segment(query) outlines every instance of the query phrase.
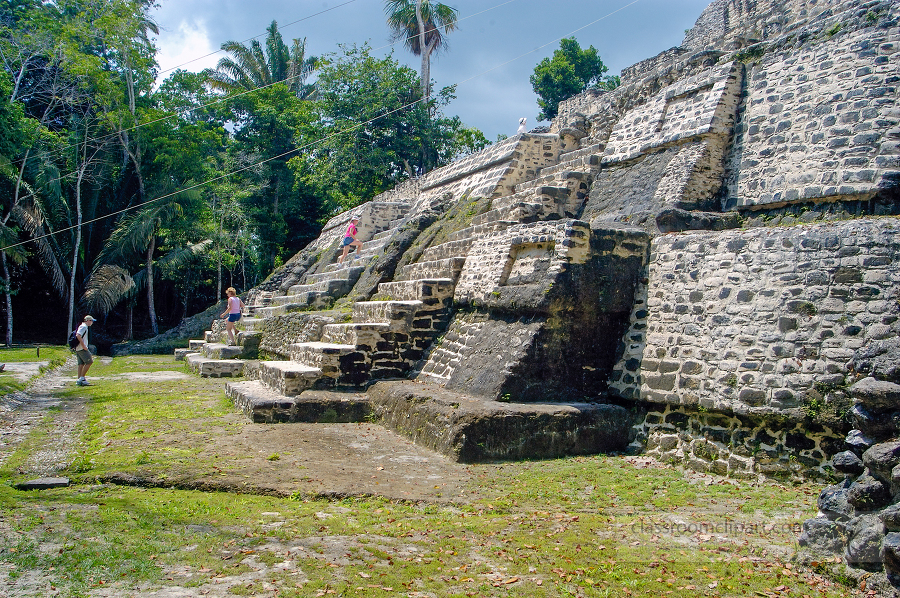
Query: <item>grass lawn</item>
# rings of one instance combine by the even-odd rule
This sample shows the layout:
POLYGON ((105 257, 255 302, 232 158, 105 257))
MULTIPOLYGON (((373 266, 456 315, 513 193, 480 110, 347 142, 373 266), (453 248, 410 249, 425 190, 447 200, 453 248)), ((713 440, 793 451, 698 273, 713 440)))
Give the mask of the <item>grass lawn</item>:
MULTIPOLYGON (((71 354, 68 348, 60 346, 30 346, 5 349, 0 349, 0 364, 28 362, 44 362, 48 365, 42 366, 42 371, 63 364, 71 354)), ((6 394, 24 389, 26 382, 21 380, 8 368, 4 367, 0 374, 0 395, 6 394)))
MULTIPOLYGON (((150 371, 180 369, 169 357, 124 357, 94 365, 90 373, 105 380, 95 386, 63 391, 88 397, 88 413, 79 430, 78 452, 66 474, 77 483, 67 488, 26 492, 12 488, 23 476, 16 468, 40 442, 24 442, 0 467, 0 595, 23 596, 139 596, 163 587, 182 588, 190 596, 511 596, 847 596, 854 590, 791 564, 801 521, 814 515, 819 486, 748 482, 689 472, 639 457, 599 456, 470 466, 465 498, 415 502, 392 501, 376 496, 328 500, 299 494, 289 497, 101 484, 96 477, 110 470, 128 471, 150 466, 163 471, 169 459, 183 469, 197 456, 172 438, 220 429, 221 419, 232 411, 219 387, 196 378, 142 385, 133 382, 150 371), (160 451, 159 435, 167 437, 168 451, 160 451)), ((37 438, 52 433, 54 413, 31 433, 37 438)))

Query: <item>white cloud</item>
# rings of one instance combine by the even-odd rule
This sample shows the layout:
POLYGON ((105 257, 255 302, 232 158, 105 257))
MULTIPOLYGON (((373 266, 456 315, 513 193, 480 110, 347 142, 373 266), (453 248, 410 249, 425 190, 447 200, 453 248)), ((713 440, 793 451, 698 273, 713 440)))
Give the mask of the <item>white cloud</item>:
POLYGON ((175 31, 161 31, 157 43, 159 50, 157 60, 160 66, 160 80, 164 79, 174 70, 179 68, 193 72, 198 72, 209 67, 215 67, 218 61, 224 54, 217 52, 218 46, 213 46, 204 20, 181 20, 175 31))

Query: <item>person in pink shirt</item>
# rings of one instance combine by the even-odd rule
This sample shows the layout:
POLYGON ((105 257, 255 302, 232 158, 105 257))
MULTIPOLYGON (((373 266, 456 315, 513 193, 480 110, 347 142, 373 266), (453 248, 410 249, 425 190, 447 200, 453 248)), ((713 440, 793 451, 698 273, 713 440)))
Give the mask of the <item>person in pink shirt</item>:
POLYGON ((228 336, 228 345, 235 345, 236 326, 236 322, 240 320, 245 303, 237 296, 236 291, 233 287, 229 287, 226 291, 227 298, 227 305, 226 309, 221 315, 222 319, 227 316, 226 329, 228 336))
POLYGON ((360 220, 357 216, 352 217, 344 235, 343 244, 343 250, 338 264, 343 264, 352 247, 355 247, 357 256, 359 257, 363 243, 356 238, 357 234, 357 224, 360 220))

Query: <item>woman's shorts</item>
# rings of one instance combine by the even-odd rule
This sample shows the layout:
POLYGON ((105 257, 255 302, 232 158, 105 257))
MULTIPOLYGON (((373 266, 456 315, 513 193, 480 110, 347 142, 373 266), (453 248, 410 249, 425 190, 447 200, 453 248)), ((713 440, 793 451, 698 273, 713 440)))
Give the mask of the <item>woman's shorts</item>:
POLYGON ((353 243, 354 239, 353 237, 348 236, 344 238, 343 242, 343 246, 347 246, 353 243))
POLYGON ((235 322, 239 321, 241 317, 241 313, 231 313, 229 314, 228 315, 228 322, 235 322))
POLYGON ((79 365, 88 365, 93 362, 92 355, 89 350, 79 350, 75 352, 77 363, 79 365))

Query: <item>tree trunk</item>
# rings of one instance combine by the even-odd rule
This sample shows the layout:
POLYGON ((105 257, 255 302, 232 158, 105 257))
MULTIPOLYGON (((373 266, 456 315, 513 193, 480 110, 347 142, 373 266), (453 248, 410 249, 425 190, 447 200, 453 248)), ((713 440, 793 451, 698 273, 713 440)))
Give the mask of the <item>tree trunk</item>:
POLYGON ((129 300, 128 304, 126 308, 126 329, 125 336, 124 340, 133 340, 133 320, 134 306, 133 302, 129 300))
POLYGON ((2 263, 4 277, 6 281, 5 288, 5 295, 7 318, 6 340, 6 344, 8 347, 12 345, 13 329, 13 316, 11 300, 11 278, 8 268, 6 252, 0 252, 0 260, 2 263))
POLYGON ((79 166, 76 187, 76 236, 73 248, 72 265, 70 275, 68 306, 68 321, 67 330, 73 329, 75 321, 74 307, 75 299, 75 281, 77 274, 78 257, 79 253, 82 234, 81 188, 86 166, 86 161, 79 166))
POLYGON ((418 30, 419 44, 419 48, 421 52, 421 65, 420 74, 423 100, 427 103, 430 97, 430 67, 429 52, 426 51, 425 34, 425 26, 421 8, 423 0, 416 0, 416 14, 418 30))
POLYGON ((217 253, 217 288, 216 298, 218 299, 223 294, 222 281, 222 253, 223 233, 222 233, 225 214, 224 206, 221 205, 222 209, 218 225, 218 231, 217 240, 218 244, 217 253))
POLYGON ((155 236, 151 236, 150 242, 148 246, 146 258, 147 262, 147 282, 148 304, 148 310, 152 331, 155 336, 159 334, 156 314, 155 309, 154 294, 153 271, 153 261, 152 259, 155 248, 155 236))
MULTIPOLYGON (((2 263, 4 275, 6 281, 5 298, 7 313, 6 345, 11 347, 13 334, 13 313, 11 300, 12 290, 11 277, 9 273, 7 261, 7 255, 5 251, 2 252, 2 263)), ((24 157, 20 166, 16 181, 12 205, 9 211, 3 220, 3 226, 6 226, 13 213, 13 210, 18 204, 20 197, 21 184, 24 179, 24 171, 32 148, 28 148, 25 153, 24 157)))

